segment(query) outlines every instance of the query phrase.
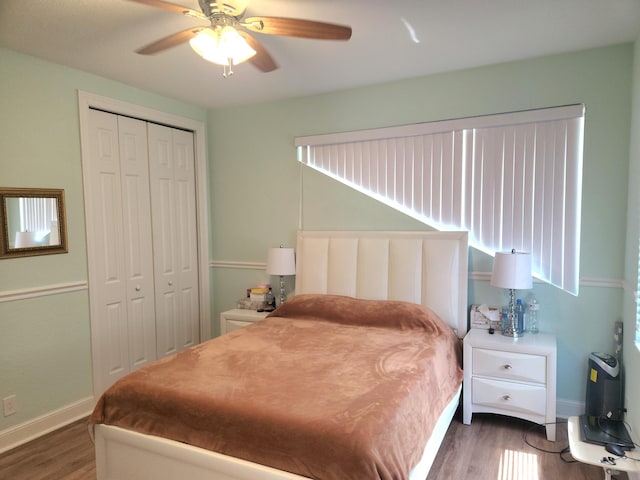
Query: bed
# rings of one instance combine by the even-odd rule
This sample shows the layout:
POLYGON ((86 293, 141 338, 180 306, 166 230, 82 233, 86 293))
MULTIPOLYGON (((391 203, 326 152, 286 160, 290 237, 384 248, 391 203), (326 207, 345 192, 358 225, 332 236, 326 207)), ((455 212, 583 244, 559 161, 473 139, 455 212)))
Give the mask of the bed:
POLYGON ((97 480, 162 479, 276 480, 316 478, 327 479, 398 478, 425 479, 458 404, 461 381, 459 340, 467 330, 467 235, 463 232, 302 232, 298 232, 296 294, 262 322, 217 338, 135 372, 117 382, 100 399, 89 424, 95 440, 97 480), (258 369, 250 379, 243 372, 258 369), (450 362, 434 363, 448 355, 450 362), (444 394, 431 398, 436 390, 444 394))

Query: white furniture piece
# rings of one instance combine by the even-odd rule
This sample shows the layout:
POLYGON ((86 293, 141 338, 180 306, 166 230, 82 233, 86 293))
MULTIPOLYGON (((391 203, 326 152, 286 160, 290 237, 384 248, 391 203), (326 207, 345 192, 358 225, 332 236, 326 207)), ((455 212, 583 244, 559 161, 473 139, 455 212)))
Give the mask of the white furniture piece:
MULTIPOLYGON (((356 298, 402 300, 429 306, 463 338, 467 329, 468 232, 301 232, 297 236, 296 294, 311 293, 323 293, 352 296, 356 298)), ((178 478, 188 478, 192 480, 252 480, 257 479, 280 480, 303 479, 303 477, 163 438, 138 433, 113 426, 101 424, 94 426, 97 480, 121 480, 127 478, 152 478, 156 480, 172 480, 178 478)), ((459 403, 459 395, 455 395, 442 413, 424 450, 422 458, 412 471, 408 480, 422 480, 426 477, 459 403)))
MULTIPOLYGON (((568 418, 568 435, 570 451, 574 459, 580 462, 603 467, 605 474, 605 480, 611 480, 612 476, 617 474, 622 471, 635 474, 640 476, 640 462, 627 458, 618 458, 607 452, 603 446, 584 442, 581 439, 579 420, 579 416, 573 416, 568 418), (605 464, 600 461, 605 457, 611 457, 612 455, 615 460, 615 465, 605 464)), ((640 458, 640 453, 636 453, 637 449, 628 453, 634 458, 640 458)))
POLYGON ((463 423, 467 425, 471 423, 473 413, 490 413, 506 415, 525 419, 545 426, 548 440, 555 441, 556 435, 556 336, 545 334, 528 334, 516 339, 499 334, 490 334, 484 329, 471 329, 464 339, 463 423))
POLYGON ((225 334, 237 329, 245 327, 265 318, 268 314, 268 312, 260 312, 248 309, 230 309, 232 310, 225 311, 220 314, 220 326, 221 334, 225 334))

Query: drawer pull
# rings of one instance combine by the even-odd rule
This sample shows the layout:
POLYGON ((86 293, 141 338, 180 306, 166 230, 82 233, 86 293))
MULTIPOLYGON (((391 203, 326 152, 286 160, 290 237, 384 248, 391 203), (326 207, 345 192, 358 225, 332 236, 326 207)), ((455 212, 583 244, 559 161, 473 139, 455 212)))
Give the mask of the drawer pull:
POLYGON ((511 370, 513 368, 512 365, 508 364, 506 364, 502 367, 506 370, 511 370))
POLYGON ((507 394, 502 396, 502 399, 506 401, 510 401, 511 400, 511 396, 507 394))

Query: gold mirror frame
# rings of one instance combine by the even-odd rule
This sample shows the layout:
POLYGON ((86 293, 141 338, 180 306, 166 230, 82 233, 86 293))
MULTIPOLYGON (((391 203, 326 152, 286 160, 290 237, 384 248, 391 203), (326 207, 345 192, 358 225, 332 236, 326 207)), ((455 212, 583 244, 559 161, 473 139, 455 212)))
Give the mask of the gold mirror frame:
MULTIPOLYGON (((68 252, 67 243, 66 220, 64 198, 64 190, 60 189, 14 188, 0 188, 0 259, 66 253, 68 252), (15 209, 8 203, 13 199, 18 200, 22 198, 26 199, 33 198, 56 199, 55 209, 57 214, 58 230, 58 242, 54 244, 43 244, 24 246, 15 246, 15 240, 19 233, 23 233, 20 228, 16 229, 15 220, 10 221, 15 215, 10 211, 15 209)), ((48 232, 49 238, 51 238, 51 232, 48 232)), ((10 203, 15 206, 15 202, 10 203)))

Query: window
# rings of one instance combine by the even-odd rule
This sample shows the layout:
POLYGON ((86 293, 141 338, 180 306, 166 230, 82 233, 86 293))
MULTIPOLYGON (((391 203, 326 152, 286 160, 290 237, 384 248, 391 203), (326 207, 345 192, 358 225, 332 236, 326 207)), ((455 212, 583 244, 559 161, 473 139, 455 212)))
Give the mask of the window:
POLYGON ((471 245, 490 254, 514 249, 532 253, 534 275, 575 295, 579 288, 580 222, 584 105, 568 106, 353 132, 297 138, 298 161, 336 179, 437 229, 443 230, 468 229, 471 245))

